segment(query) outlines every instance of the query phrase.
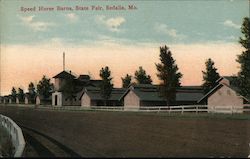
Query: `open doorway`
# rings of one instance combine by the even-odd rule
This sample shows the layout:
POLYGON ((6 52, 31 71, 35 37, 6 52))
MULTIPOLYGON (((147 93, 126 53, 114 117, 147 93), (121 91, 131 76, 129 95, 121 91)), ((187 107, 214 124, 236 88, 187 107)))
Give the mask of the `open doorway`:
POLYGON ((56 94, 55 96, 55 106, 58 105, 58 101, 56 100, 58 100, 58 96, 56 94))

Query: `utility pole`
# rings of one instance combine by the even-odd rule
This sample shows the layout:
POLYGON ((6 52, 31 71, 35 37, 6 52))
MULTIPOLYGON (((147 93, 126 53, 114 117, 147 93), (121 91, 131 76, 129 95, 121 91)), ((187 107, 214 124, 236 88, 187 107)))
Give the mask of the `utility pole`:
POLYGON ((65 71, 65 52, 63 52, 63 71, 65 71))

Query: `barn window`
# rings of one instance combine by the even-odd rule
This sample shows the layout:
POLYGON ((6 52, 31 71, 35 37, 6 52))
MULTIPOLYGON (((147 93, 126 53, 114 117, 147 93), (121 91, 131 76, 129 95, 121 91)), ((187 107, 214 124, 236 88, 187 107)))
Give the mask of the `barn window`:
POLYGON ((230 95, 231 95, 231 91, 229 90, 227 90, 227 94, 230 95))

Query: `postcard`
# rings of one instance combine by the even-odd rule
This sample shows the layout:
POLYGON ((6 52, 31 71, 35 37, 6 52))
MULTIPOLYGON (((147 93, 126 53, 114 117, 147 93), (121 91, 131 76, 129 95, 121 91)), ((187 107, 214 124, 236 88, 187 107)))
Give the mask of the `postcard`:
MULTIPOLYGON (((20 148, 14 141, 12 156, 18 151, 16 156, 31 157, 155 157, 247 157, 250 153, 250 124, 249 111, 250 107, 249 38, 249 0, 65 0, 0 0, 0 113, 11 119, 21 127, 26 145, 20 148)), ((0 137, 0 157, 8 156, 1 146, 0 137)))

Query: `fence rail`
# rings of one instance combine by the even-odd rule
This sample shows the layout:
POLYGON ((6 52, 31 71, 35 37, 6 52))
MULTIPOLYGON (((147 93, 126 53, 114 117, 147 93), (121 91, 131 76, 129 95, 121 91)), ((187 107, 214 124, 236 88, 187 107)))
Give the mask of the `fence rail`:
POLYGON ((244 107, 234 106, 218 106, 198 105, 190 105, 170 106, 61 106, 41 105, 32 105, 18 104, 12 105, 14 104, 8 106, 10 106, 26 107, 33 108, 42 109, 63 110, 75 111, 90 110, 114 111, 128 111, 149 112, 165 112, 172 113, 181 112, 179 113, 191 112, 200 113, 198 112, 217 113, 232 113, 230 114, 237 113, 250 112, 250 105, 245 105, 244 107))
POLYGON ((206 105, 185 105, 181 106, 142 106, 140 107, 128 106, 85 106, 87 107, 81 106, 40 106, 36 108, 43 109, 63 110, 79 111, 86 110, 92 110, 111 111, 129 111, 148 112, 166 112, 170 113, 173 112, 178 112, 182 113, 187 112, 193 112, 197 113, 201 112, 214 113, 235 113, 250 112, 250 107, 248 108, 244 108, 236 106, 226 106, 228 107, 222 106, 217 106, 209 107, 206 105))
POLYGON ((0 114, 0 124, 5 128, 6 128, 11 137, 13 145, 14 145, 15 149, 14 157, 22 157, 22 154, 25 146, 25 142, 21 128, 11 119, 10 118, 0 114))

